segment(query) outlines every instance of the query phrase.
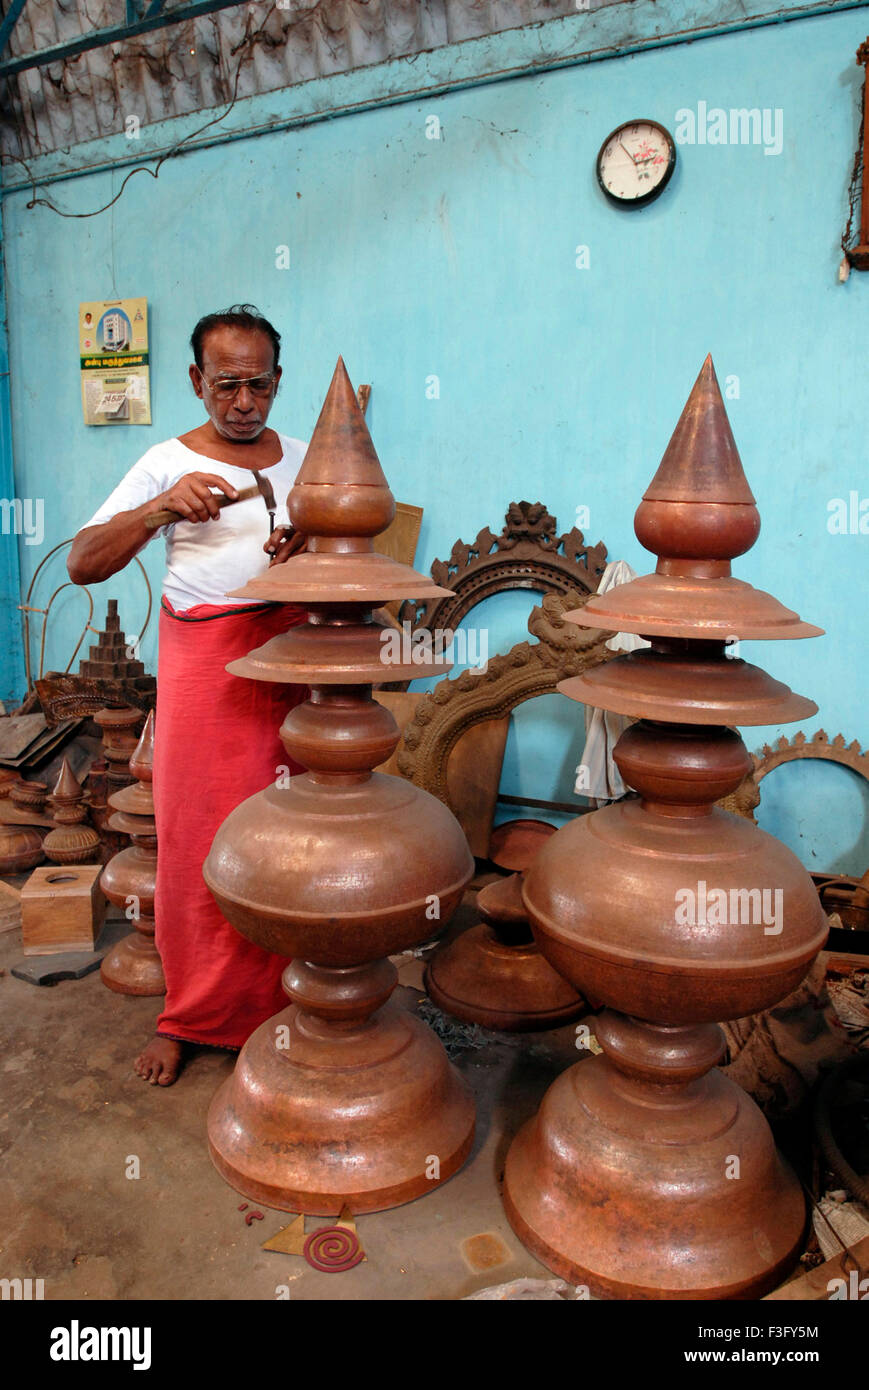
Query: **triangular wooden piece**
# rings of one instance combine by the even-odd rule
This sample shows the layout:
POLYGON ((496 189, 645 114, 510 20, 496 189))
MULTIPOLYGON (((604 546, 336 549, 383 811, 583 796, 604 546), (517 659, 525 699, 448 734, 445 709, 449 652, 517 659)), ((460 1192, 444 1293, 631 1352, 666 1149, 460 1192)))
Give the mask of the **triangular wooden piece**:
POLYGON ((306 1236, 305 1229, 305 1217, 302 1213, 294 1219, 289 1225, 281 1229, 261 1246, 263 1250, 279 1252, 294 1255, 302 1255, 306 1236))
POLYGON ((348 1206, 345 1205, 342 1209, 339 1216, 334 1223, 335 1226, 347 1228, 356 1235, 357 1229, 354 1217, 348 1206))
MULTIPOLYGON (((335 1221, 333 1225, 347 1229, 359 1238, 354 1216, 346 1204, 342 1209, 339 1216, 335 1221)), ((363 1262, 367 1262, 367 1254, 363 1251, 363 1262)))

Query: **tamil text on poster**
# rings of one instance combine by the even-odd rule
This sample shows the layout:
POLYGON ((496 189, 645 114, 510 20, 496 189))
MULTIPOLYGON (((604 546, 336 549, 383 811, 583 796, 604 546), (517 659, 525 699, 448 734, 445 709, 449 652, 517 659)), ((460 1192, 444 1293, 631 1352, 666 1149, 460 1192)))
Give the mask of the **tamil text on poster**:
POLYGON ((151 424, 148 338, 147 299, 142 298, 86 302, 79 305, 79 327, 83 414, 86 425, 151 424))

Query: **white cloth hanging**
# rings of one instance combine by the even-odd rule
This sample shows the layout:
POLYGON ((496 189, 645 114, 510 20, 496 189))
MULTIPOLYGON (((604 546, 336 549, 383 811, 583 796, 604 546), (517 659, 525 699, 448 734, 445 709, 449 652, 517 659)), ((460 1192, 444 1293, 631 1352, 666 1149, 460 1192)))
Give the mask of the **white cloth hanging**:
MULTIPOLYGON (((585 796, 595 803, 603 803, 623 797, 627 790, 612 757, 612 749, 629 722, 626 716, 586 706, 585 711, 586 741, 577 772, 574 793, 585 796)), ((608 563, 601 579, 597 593, 602 594, 637 577, 636 573, 627 562, 620 560, 608 563)), ((611 650, 627 652, 651 645, 648 641, 634 634, 617 633, 604 644, 611 650)))

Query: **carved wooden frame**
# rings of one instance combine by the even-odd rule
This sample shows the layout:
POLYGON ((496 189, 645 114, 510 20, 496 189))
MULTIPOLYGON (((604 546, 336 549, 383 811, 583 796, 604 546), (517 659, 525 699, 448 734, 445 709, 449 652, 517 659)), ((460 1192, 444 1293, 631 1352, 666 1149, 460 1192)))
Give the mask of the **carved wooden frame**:
POLYGON ((857 739, 846 745, 843 734, 838 734, 831 740, 822 728, 810 739, 800 730, 790 741, 784 736, 780 737, 773 746, 766 744, 759 753, 753 755, 754 768, 753 777, 757 784, 776 767, 783 763, 803 759, 819 759, 836 762, 850 768, 869 782, 869 753, 863 751, 857 739))
POLYGON ((511 502, 502 531, 497 537, 485 526, 471 544, 456 540, 448 561, 434 560, 430 573, 435 582, 454 591, 454 597, 406 602, 400 617, 411 622, 411 629, 454 629, 474 606, 497 592, 527 588, 543 593, 577 591, 595 593, 607 562, 607 548, 602 544, 587 546, 581 531, 575 527, 561 536, 556 535, 557 523, 542 503, 511 502))
POLYGON ((765 744, 760 752, 752 754, 753 767, 736 791, 716 803, 726 809, 756 822, 755 811, 761 800, 760 783, 772 770, 784 763, 805 759, 819 759, 838 763, 849 768, 869 782, 869 752, 864 752, 856 739, 847 745, 843 734, 837 734, 832 740, 824 730, 819 730, 810 738, 802 731, 798 731, 790 741, 783 735, 773 745, 765 744))
POLYGON ((470 726, 509 714, 516 706, 531 698, 554 690, 561 680, 595 666, 615 655, 605 645, 612 633, 583 628, 565 621, 564 613, 584 605, 595 590, 581 591, 575 587, 560 593, 547 593, 528 619, 528 629, 538 642, 521 641, 508 651, 489 660, 486 671, 466 670, 456 677, 443 679, 433 690, 423 695, 415 714, 405 728, 397 756, 397 767, 400 774, 448 804, 447 764, 451 750, 470 726))

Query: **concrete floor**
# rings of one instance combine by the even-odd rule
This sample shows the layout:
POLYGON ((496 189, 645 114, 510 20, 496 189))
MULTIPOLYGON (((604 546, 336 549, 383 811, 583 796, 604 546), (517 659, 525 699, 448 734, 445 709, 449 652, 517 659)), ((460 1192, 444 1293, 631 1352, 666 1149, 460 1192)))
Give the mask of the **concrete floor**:
MULTIPOLYGON (((561 1069, 578 1060, 573 1027, 538 1035, 487 1034, 486 1046, 465 1050, 456 1061, 477 1097, 478 1123, 474 1152, 460 1174, 427 1196, 392 1211, 362 1216, 356 1226, 368 1261, 343 1274, 320 1274, 300 1258, 261 1250, 261 1244, 292 1219, 262 1206, 266 1218, 246 1227, 239 1194, 225 1184, 210 1164, 204 1123, 211 1096, 235 1064, 231 1054, 200 1052, 171 1089, 148 1086, 135 1075, 130 1064, 151 1033, 161 1001, 118 996, 102 985, 99 974, 42 988, 20 981, 8 972, 21 956, 19 933, 0 935, 0 995, 3 1023, 0 1086, 0 1277, 42 1278, 47 1299, 274 1299, 283 1284, 295 1299, 453 1300, 521 1276, 553 1278, 520 1244, 506 1222, 498 1190, 508 1143, 561 1069), (141 1177, 126 1177, 129 1155, 138 1155, 141 1177), (479 1234, 495 1237, 468 1248, 463 1244, 479 1234)), ((415 1008, 421 991, 404 988, 397 992, 407 1007, 415 1008)), ((308 1218, 307 1230, 331 1223, 322 1218, 308 1218)))

